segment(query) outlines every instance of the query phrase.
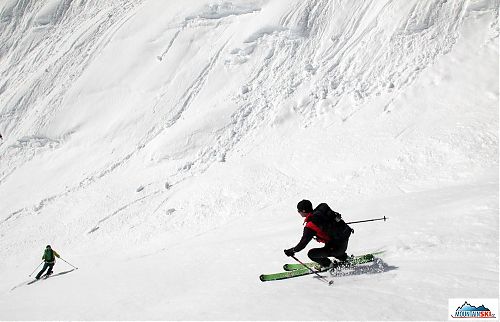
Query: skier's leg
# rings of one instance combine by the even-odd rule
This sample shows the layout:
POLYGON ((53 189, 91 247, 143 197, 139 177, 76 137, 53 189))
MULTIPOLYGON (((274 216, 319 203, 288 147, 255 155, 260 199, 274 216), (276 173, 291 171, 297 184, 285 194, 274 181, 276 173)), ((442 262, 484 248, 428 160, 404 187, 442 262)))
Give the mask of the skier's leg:
POLYGON ((332 256, 336 258, 340 261, 344 261, 347 260, 348 256, 346 252, 348 245, 348 240, 334 244, 331 248, 331 250, 329 256, 332 256))
POLYGON ((326 267, 330 266, 332 262, 328 257, 328 256, 332 256, 330 254, 331 250, 325 247, 321 248, 319 248, 311 249, 308 253, 308 257, 313 261, 314 261, 324 267, 326 267))
POLYGON ((44 265, 41 271, 36 275, 36 279, 40 279, 41 276, 47 268, 48 266, 47 262, 46 264, 45 262, 44 265))
POLYGON ((46 274, 47 275, 51 275, 53 270, 53 268, 55 264, 56 263, 53 263, 49 264, 48 270, 46 274))

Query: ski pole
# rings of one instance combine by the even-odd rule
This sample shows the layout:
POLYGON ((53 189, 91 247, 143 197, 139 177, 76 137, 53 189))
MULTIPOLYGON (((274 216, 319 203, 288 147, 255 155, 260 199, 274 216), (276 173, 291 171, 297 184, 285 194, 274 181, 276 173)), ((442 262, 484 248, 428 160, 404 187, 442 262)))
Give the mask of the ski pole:
POLYGON ((38 269, 43 262, 43 260, 35 269, 30 275, 29 273, 29 277, 31 277, 31 275, 33 275, 37 269, 38 269))
POLYGON ((61 257, 59 258, 71 266, 76 269, 78 269, 78 267, 76 267, 65 260, 61 257))
POLYGON ((301 261, 294 256, 290 256, 303 266, 308 269, 313 273, 321 280, 327 283, 329 284, 327 285, 331 285, 333 284, 333 280, 329 281, 324 277, 320 275, 315 271, 313 269, 306 265, 301 261))
POLYGON ((383 220, 385 221, 390 218, 388 218, 384 216, 383 218, 372 219, 366 220, 356 221, 345 223, 347 224, 351 224, 367 222, 383 220))

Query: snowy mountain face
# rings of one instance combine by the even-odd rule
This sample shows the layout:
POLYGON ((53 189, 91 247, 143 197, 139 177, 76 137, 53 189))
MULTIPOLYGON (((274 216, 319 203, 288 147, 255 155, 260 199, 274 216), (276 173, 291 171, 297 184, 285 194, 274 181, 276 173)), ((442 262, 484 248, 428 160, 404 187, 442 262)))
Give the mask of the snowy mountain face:
MULTIPOLYGON (((498 298, 498 228, 498 0, 444 1, 419 0, 399 1, 257 0, 253 1, 55 0, 5 0, 0 2, 0 161, 0 291, 0 320, 192 320, 447 320, 449 298, 498 298), (282 251, 297 244, 302 232, 302 218, 296 214, 296 203, 305 198, 316 204, 326 202, 348 222, 387 216, 389 221, 356 224, 349 245, 349 255, 379 251, 382 270, 335 278, 334 286, 329 287, 309 276, 282 281, 261 283, 260 273, 278 271, 289 260, 282 251), (78 271, 59 259, 53 271, 61 275, 26 286, 48 243, 78 271)), ((307 261, 307 248, 296 256, 307 261)), ((308 248, 321 246, 313 240, 308 248)))

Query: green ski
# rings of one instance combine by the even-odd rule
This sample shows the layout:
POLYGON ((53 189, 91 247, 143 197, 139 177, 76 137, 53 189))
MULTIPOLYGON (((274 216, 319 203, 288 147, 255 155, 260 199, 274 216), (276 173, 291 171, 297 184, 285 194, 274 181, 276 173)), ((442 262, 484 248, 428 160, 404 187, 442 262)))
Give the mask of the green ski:
MULTIPOLYGON (((268 274, 264 274, 260 275, 260 280, 264 282, 269 281, 279 280, 302 276, 313 274, 313 272, 309 269, 300 264, 285 264, 284 267, 285 271, 276 273, 268 274)), ((383 253, 379 252, 377 253, 367 254, 358 256, 354 256, 349 259, 347 266, 340 266, 335 269, 341 269, 347 267, 370 262, 374 261, 375 256, 373 255, 383 253)), ((313 269, 313 271, 319 273, 323 273, 317 270, 317 263, 311 262, 313 263, 305 263, 308 267, 313 269)))
POLYGON ((278 280, 307 275, 310 274, 314 274, 310 270, 305 268, 302 265, 302 268, 293 270, 291 271, 286 271, 278 273, 268 274, 264 274, 260 275, 260 280, 264 282, 267 281, 271 281, 278 280))

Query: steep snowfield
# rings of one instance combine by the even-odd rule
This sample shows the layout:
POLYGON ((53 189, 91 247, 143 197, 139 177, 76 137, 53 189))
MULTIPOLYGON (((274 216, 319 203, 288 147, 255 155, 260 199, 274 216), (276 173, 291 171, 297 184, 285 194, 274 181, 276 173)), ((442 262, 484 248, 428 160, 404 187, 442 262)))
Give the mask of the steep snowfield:
MULTIPOLYGON (((447 320, 449 298, 498 298, 499 235, 498 206, 498 1, 343 1, 299 0, 209 1, 88 0, 9 0, 0 2, 0 134, 0 224, 0 320, 194 320, 447 320), (262 284, 257 276, 279 270, 288 260, 281 251, 296 244, 303 230, 294 205, 303 198, 328 203, 350 221, 388 216, 390 221, 356 224, 348 252, 356 254, 382 250, 380 268, 339 277, 331 288, 311 276, 262 284), (30 285, 28 275, 38 265, 45 244, 50 244, 78 270, 58 260, 53 278, 30 285)), ((298 257, 306 260, 305 250, 298 257)))

